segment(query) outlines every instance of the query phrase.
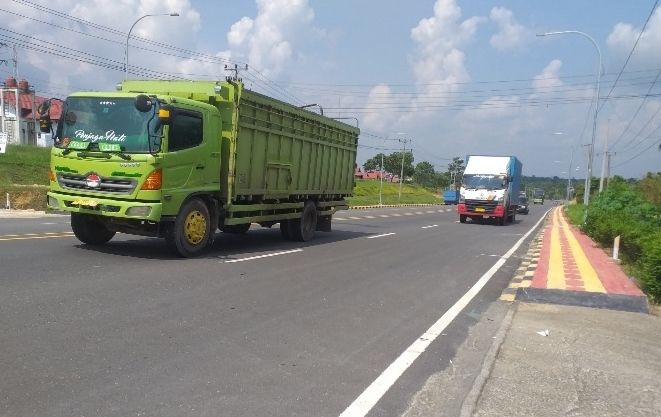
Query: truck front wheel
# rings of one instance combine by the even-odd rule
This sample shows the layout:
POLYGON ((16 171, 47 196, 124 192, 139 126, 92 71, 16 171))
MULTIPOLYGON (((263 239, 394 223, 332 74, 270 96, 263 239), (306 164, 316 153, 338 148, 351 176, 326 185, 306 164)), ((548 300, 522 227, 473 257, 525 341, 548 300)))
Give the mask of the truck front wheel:
POLYGON ((192 257, 198 255, 206 248, 210 238, 211 232, 211 221, 209 211, 206 205, 200 199, 193 199, 184 204, 176 218, 175 222, 169 227, 165 237, 167 246, 170 250, 183 257, 192 257))
POLYGON ((98 219, 97 216, 77 213, 71 213, 71 225, 74 235, 83 243, 91 245, 101 245, 106 243, 113 238, 116 232, 108 229, 103 222, 98 219))

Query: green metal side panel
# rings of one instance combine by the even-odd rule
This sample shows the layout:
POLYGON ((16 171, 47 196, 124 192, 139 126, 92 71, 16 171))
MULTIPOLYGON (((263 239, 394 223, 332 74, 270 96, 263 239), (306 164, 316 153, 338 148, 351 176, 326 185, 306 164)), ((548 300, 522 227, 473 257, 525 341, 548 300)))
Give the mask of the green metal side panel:
POLYGON ((353 176, 359 130, 345 124, 293 106, 245 89, 241 94, 236 149, 234 195, 260 195, 266 199, 285 198, 291 195, 314 195, 322 197, 329 195, 350 195, 353 187, 353 176))

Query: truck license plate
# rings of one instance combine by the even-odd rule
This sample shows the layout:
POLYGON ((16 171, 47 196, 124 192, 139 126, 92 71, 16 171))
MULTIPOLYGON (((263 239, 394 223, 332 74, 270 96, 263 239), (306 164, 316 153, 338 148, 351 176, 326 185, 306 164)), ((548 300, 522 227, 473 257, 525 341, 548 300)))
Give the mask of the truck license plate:
POLYGON ((474 209, 476 210, 474 211, 479 212, 485 212, 485 208, 479 207, 478 207, 474 209))
POLYGON ((71 204, 83 207, 83 206, 92 207, 96 207, 98 204, 98 202, 94 200, 86 199, 80 199, 72 202, 71 204))

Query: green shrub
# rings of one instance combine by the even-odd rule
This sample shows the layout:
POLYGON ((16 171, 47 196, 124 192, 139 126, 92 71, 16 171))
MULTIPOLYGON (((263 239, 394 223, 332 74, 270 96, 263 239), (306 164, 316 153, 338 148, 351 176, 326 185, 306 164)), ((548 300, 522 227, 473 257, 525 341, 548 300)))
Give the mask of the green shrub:
POLYGON ((641 255, 638 260, 634 265, 634 275, 640 283, 643 289, 655 303, 661 303, 661 231, 657 230, 656 232, 640 239, 641 255))
POLYGON ((601 245, 605 247, 610 247, 615 237, 621 235, 620 246, 621 260, 627 264, 645 292, 654 300, 661 301, 661 212, 660 208, 644 198, 633 186, 622 182, 613 184, 608 190, 595 197, 588 206, 586 222, 582 226, 583 230, 592 238, 601 245))

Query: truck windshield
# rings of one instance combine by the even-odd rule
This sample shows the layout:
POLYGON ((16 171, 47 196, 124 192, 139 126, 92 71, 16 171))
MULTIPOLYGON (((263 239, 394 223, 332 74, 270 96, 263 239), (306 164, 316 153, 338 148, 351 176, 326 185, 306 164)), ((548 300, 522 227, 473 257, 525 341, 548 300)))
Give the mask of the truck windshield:
POLYGON ((507 187, 507 182, 504 176, 491 175, 471 174, 465 174, 463 177, 463 182, 464 188, 475 189, 486 189, 488 190, 503 189, 507 187))
POLYGON ((87 149, 98 150, 99 144, 108 144, 119 145, 119 151, 131 153, 143 153, 159 151, 161 141, 160 128, 156 114, 156 107, 146 112, 141 112, 134 106, 135 98, 69 97, 65 103, 62 119, 58 125, 55 146, 62 148, 67 148, 71 142, 90 142, 87 149))

